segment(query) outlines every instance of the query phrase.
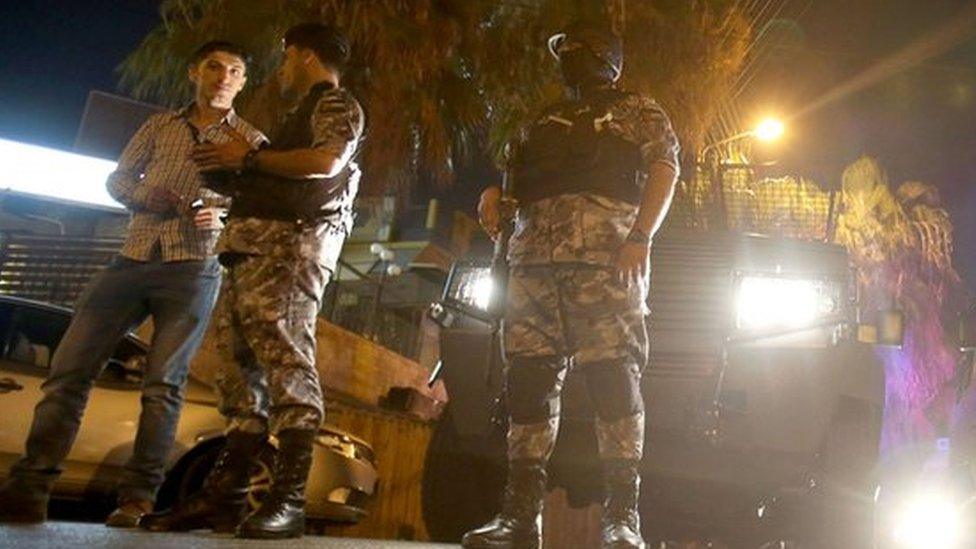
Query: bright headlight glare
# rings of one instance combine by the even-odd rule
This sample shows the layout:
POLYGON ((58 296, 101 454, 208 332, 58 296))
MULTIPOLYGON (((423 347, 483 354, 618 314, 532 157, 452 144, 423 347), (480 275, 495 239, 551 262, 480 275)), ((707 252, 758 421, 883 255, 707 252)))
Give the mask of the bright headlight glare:
POLYGON ((758 329, 778 327, 797 327, 807 325, 828 314, 835 312, 838 304, 831 284, 817 280, 768 276, 744 276, 740 282, 736 299, 736 324, 739 329, 758 329))
POLYGON ((491 299, 494 287, 494 283, 490 276, 486 276, 478 279, 473 285, 472 290, 474 304, 480 309, 487 310, 491 299))
POLYGON ((494 291, 494 285, 489 268, 472 268, 457 273, 458 280, 453 284, 452 298, 457 301, 476 308, 487 311, 494 291))
POLYGON ((918 497, 906 505, 898 516, 894 527, 893 538, 899 546, 909 548, 936 548, 951 549, 958 546, 960 535, 960 518, 958 509, 949 498, 937 495, 927 495, 918 497))

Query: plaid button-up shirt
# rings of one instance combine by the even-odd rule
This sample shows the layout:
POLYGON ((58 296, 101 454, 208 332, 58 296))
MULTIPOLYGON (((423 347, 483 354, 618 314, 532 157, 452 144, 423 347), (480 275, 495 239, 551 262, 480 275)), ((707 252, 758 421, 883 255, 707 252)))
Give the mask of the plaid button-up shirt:
POLYGON ((198 230, 193 221, 195 212, 190 205, 201 199, 206 207, 228 205, 226 198, 202 186, 204 180, 191 156, 194 145, 206 142, 220 144, 230 140, 226 126, 241 134, 255 147, 267 139, 263 134, 231 111, 219 122, 199 131, 188 121, 192 106, 179 111, 158 114, 151 116, 130 141, 120 157, 116 171, 109 176, 106 185, 110 195, 129 209, 132 215, 126 240, 121 251, 122 255, 138 261, 146 261, 159 256, 164 262, 200 260, 212 255, 220 230, 198 230), (163 214, 145 210, 149 190, 155 187, 168 189, 180 197, 177 211, 163 214))

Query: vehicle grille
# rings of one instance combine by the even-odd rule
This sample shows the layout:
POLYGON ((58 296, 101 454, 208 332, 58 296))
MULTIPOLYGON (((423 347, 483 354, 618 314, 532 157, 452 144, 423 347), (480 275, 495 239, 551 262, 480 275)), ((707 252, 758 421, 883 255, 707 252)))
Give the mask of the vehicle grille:
POLYGON ((727 332, 731 316, 731 290, 734 244, 727 235, 695 231, 673 231, 656 241, 653 250, 650 301, 651 312, 650 324, 651 357, 649 373, 657 377, 707 377, 713 374, 721 356, 722 342, 727 332))

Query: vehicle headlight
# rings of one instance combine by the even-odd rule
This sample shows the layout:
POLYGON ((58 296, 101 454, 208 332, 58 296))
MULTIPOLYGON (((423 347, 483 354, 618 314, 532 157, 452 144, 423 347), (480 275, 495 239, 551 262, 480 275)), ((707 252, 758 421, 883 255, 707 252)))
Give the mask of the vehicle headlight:
POLYGON ((735 299, 736 329, 758 331, 770 329, 810 326, 820 319, 835 315, 841 311, 841 285, 833 280, 778 276, 774 275, 743 275, 738 282, 735 299))
POLYGON ((958 546, 960 539, 960 511, 951 498, 936 494, 921 495, 909 502, 896 517, 894 525, 893 539, 899 546, 909 548, 935 548, 950 549, 958 546))
POLYGON ((444 300, 469 309, 487 312, 494 292, 494 285, 491 274, 491 268, 481 264, 467 264, 457 263, 453 269, 448 286, 445 291, 444 300))
POLYGON ((347 503, 352 492, 350 488, 346 487, 339 487, 330 491, 327 497, 327 500, 332 503, 345 504, 347 503))
POLYGON ((332 433, 320 433, 316 438, 316 442, 334 452, 350 459, 356 459, 356 449, 355 445, 349 442, 345 442, 333 434, 332 433))

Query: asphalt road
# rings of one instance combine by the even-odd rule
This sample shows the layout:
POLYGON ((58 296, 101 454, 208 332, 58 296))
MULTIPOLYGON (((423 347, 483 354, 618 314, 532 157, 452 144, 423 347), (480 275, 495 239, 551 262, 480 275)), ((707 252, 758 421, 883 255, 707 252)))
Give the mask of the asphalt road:
POLYGON ((69 548, 83 548, 87 547, 156 549, 173 548, 211 548, 262 547, 283 548, 374 549, 421 549, 455 547, 451 545, 311 536, 293 540, 240 540, 227 535, 216 535, 209 532, 173 533, 161 534, 141 531, 108 528, 100 524, 50 521, 42 525, 20 526, 0 525, 0 548, 44 548, 48 547, 69 548))

